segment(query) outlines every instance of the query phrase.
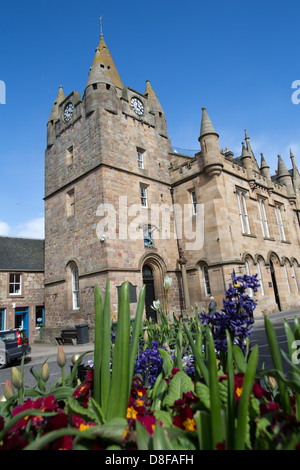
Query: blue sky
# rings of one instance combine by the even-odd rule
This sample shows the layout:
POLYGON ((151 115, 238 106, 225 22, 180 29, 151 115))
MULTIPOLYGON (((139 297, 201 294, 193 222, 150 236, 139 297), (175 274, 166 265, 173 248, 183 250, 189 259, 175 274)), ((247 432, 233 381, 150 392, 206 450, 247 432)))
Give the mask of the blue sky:
POLYGON ((300 170, 300 104, 292 103, 292 83, 300 78, 299 43, 300 1, 254 0, 171 0, 84 0, 28 0, 0 3, 0 79, 6 85, 6 104, 0 104, 0 235, 43 237, 44 154, 46 145, 46 124, 60 84, 66 95, 75 90, 83 94, 100 34, 99 18, 103 14, 103 31, 105 40, 124 84, 143 93, 148 78, 165 112, 172 145, 184 149, 199 150, 199 136, 202 106, 206 106, 209 115, 220 137, 220 148, 228 146, 237 157, 240 153, 245 127, 250 137, 252 147, 260 164, 260 152, 264 155, 274 175, 277 165, 277 155, 281 154, 290 169, 289 151, 291 147, 300 170))

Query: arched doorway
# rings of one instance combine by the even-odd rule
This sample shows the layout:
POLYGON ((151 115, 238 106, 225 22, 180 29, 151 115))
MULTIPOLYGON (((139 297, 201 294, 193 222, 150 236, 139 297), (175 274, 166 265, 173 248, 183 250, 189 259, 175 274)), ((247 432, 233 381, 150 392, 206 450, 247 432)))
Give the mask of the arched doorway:
POLYGON ((274 292, 275 300, 277 304, 279 311, 281 311, 281 307, 280 302, 278 290, 276 278, 274 265, 271 259, 270 260, 270 268, 272 283, 274 292))
POLYGON ((154 277, 152 269, 148 264, 145 264, 142 271, 143 275, 143 282, 146 286, 145 302, 145 306, 146 316, 147 320, 150 320, 150 317, 153 323, 157 323, 157 316, 156 312, 153 308, 153 303, 155 300, 154 277))

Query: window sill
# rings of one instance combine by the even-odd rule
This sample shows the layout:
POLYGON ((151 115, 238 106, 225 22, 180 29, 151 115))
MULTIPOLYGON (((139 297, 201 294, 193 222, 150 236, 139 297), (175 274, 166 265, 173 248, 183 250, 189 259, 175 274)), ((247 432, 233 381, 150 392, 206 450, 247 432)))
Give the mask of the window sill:
POLYGON ((264 240, 269 241, 275 241, 275 238, 271 237, 263 237, 264 240))
POLYGON ((291 242, 285 240, 281 240, 281 243, 287 244, 291 244, 291 242))
POLYGON ((242 235, 246 237, 255 238, 257 238, 257 236, 250 233, 251 234, 245 233, 242 232, 242 235))

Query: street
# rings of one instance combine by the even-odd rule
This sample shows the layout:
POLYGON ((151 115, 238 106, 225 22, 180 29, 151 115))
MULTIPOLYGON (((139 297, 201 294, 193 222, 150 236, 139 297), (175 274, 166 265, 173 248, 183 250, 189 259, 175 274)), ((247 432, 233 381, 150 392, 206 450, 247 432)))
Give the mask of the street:
MULTIPOLYGON (((48 358, 48 363, 50 372, 50 376, 47 385, 47 391, 61 376, 61 371, 56 361, 57 347, 53 346, 51 349, 51 354, 37 356, 31 357, 29 356, 25 358, 25 379, 26 387, 32 388, 36 385, 36 381, 30 370, 33 369, 38 372, 44 361, 48 358)), ((258 344, 259 348, 259 370, 263 365, 265 369, 273 369, 273 365, 266 336, 263 317, 255 320, 253 331, 250 336, 251 346, 258 344)), ((286 317, 291 326, 293 326, 294 316, 299 312, 289 312, 280 314, 271 315, 270 318, 274 327, 280 349, 286 352, 288 351, 287 342, 283 321, 286 317)), ((69 374, 72 363, 71 357, 77 352, 81 354, 85 351, 92 351, 94 346, 90 344, 85 346, 74 347, 68 351, 68 347, 64 348, 66 356, 65 374, 69 374)), ((0 371, 0 396, 3 395, 5 380, 11 380, 11 366, 0 371)), ((84 356, 82 363, 86 364, 89 359, 92 359, 94 353, 89 353, 84 356)), ((286 372, 289 370, 289 365, 282 357, 283 366, 286 372)))

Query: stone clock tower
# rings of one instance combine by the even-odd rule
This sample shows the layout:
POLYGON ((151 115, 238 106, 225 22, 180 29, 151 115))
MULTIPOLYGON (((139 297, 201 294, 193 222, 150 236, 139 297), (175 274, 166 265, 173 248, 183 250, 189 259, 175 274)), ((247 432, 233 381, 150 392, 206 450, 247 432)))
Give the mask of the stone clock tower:
POLYGON ((191 156, 180 149, 172 151, 164 112, 148 79, 143 93, 124 85, 101 33, 83 95, 75 91, 66 95, 60 87, 47 124, 47 147, 45 155, 45 317, 46 331, 53 335, 59 334, 61 328, 83 323, 88 324, 92 333, 94 320, 93 285, 98 284, 103 295, 107 279, 110 279, 112 316, 116 315, 119 289, 126 279, 130 282, 131 312, 134 316, 140 288, 146 283, 145 316, 156 321, 156 312, 151 306, 154 300, 164 300, 163 280, 166 275, 172 278, 168 308, 169 314, 189 311, 191 306, 208 307, 210 294, 214 295, 220 310, 225 289, 230 283, 233 270, 239 274, 257 274, 261 283, 256 314, 268 314, 274 311, 300 308, 300 178, 294 157, 291 152, 292 170, 287 169, 282 158, 278 155, 278 172, 272 176, 262 154, 260 167, 252 150, 247 130, 240 154, 236 158, 229 148, 220 149, 219 137, 204 106, 199 135, 194 139, 201 148, 191 156))
POLYGON ((97 283, 104 294, 105 281, 110 278, 112 301, 112 314, 117 314, 117 301, 119 288, 125 280, 130 281, 132 315, 135 310, 138 295, 143 283, 147 283, 146 316, 155 318, 155 311, 149 307, 155 299, 162 299, 164 275, 168 275, 173 278, 173 287, 170 301, 175 308, 182 308, 181 275, 178 266, 178 248, 173 231, 174 225, 169 175, 170 155, 172 149, 168 134, 165 115, 148 79, 144 94, 124 86, 101 33, 83 96, 74 90, 67 97, 60 86, 47 126, 47 147, 45 157, 45 294, 46 326, 51 329, 83 322, 93 326, 93 286, 97 283), (159 217, 154 220, 149 211, 153 204, 163 209, 165 217, 170 219, 169 227, 162 228, 159 217))

